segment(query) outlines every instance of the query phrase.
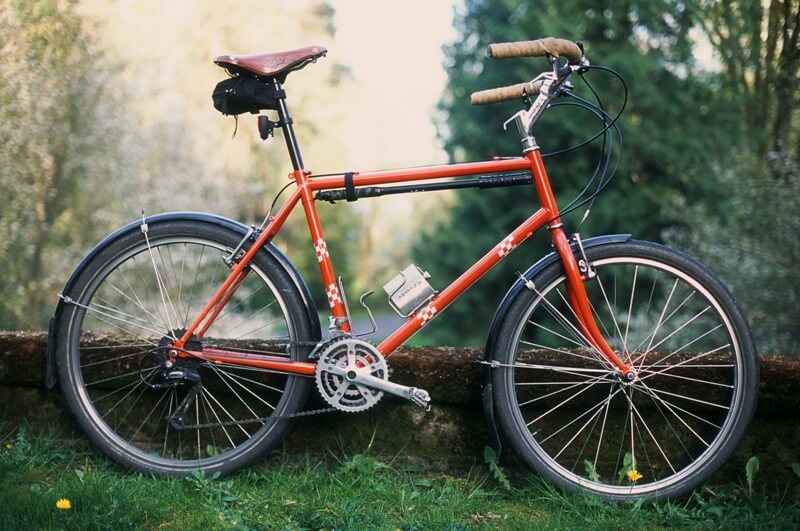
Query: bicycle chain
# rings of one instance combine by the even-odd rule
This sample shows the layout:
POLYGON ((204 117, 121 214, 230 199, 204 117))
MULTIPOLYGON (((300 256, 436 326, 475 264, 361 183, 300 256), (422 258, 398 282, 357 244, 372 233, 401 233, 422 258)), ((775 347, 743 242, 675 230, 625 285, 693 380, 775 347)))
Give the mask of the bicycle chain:
POLYGON ((246 424, 262 423, 272 419, 279 420, 309 416, 337 411, 337 408, 331 407, 284 415, 265 417, 235 421, 222 421, 213 423, 197 424, 190 424, 190 425, 179 423, 173 416, 167 417, 173 427, 178 430, 197 429, 202 429, 220 427, 238 426, 246 424))

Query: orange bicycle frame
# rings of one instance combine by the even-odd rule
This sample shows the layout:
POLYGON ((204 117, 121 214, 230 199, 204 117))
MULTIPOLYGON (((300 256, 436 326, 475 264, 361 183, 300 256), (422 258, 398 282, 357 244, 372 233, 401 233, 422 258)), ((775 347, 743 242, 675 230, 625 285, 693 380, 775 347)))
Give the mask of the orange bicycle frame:
MULTIPOLYGON (((576 315, 579 326, 588 343, 626 376, 631 370, 609 347, 595 323, 583 285, 584 280, 560 220, 557 205, 538 149, 533 149, 523 157, 499 158, 489 161, 359 173, 353 174, 351 186, 358 187, 523 170, 530 171, 541 207, 422 308, 414 313, 376 348, 387 357, 441 312, 521 243, 546 224, 565 269, 569 301, 576 315)), ((289 175, 298 186, 238 263, 234 263, 227 279, 174 346, 180 351, 192 336, 201 337, 246 275, 250 261, 259 250, 276 235, 299 201, 303 206, 327 295, 331 315, 342 333, 350 332, 350 326, 329 255, 315 201, 315 192, 345 188, 345 176, 313 177, 301 167, 289 175)), ((253 366, 295 374, 314 375, 316 364, 308 362, 294 362, 278 356, 253 355, 214 349, 205 349, 200 352, 188 352, 189 355, 214 362, 222 362, 253 366)))
MULTIPOLYGON (((518 171, 529 171, 541 207, 422 308, 413 313, 406 321, 377 347, 384 356, 388 356, 430 321, 539 228, 547 225, 555 248, 564 266, 567 279, 568 299, 578 321, 578 327, 590 345, 626 377, 633 377, 633 372, 610 348, 596 325, 586 294, 581 273, 560 219, 557 205, 539 150, 529 132, 535 113, 529 114, 526 126, 518 117, 517 125, 523 137, 524 157, 496 158, 488 161, 314 177, 305 169, 285 99, 278 99, 278 121, 274 125, 281 126, 294 171, 289 175, 296 185, 294 192, 269 222, 240 260, 232 262, 229 276, 181 337, 173 342, 169 356, 190 356, 210 361, 252 366, 306 376, 315 375, 316 363, 292 361, 280 356, 259 355, 216 349, 206 349, 196 352, 185 350, 186 343, 193 337, 201 339, 248 273, 248 266, 256 253, 276 235, 298 203, 302 203, 330 308, 331 322, 341 333, 349 333, 351 325, 338 286, 316 206, 316 193, 345 188, 350 194, 360 187, 518 171)), ((530 109, 540 113, 547 98, 545 89, 530 109)), ((275 79, 276 89, 282 88, 275 79)))

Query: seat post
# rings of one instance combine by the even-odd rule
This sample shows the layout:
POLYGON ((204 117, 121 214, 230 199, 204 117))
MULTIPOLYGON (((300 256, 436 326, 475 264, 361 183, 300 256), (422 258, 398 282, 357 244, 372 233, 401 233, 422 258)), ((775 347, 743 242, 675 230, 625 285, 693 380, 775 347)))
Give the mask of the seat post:
MULTIPOLYGON (((294 132, 292 121, 285 98, 278 98, 278 110, 279 123, 282 128, 292 164, 295 171, 304 169, 303 163, 297 139, 294 132)), ((282 90, 282 86, 279 80, 273 78, 273 82, 276 90, 279 94, 282 90)))

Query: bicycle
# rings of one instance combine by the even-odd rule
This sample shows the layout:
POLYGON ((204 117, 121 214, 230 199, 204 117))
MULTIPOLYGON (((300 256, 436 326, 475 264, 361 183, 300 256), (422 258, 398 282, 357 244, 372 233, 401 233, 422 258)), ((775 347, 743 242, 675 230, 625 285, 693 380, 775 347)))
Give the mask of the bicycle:
MULTIPOLYGON (((529 467, 561 487, 580 489, 614 500, 641 497, 664 499, 684 494, 702 483, 731 456, 754 414, 758 381, 757 352, 744 316, 730 293, 706 267, 678 251, 623 234, 581 239, 577 232, 568 238, 560 217, 569 209, 558 209, 532 128, 556 97, 572 95, 571 79, 592 69, 580 43, 550 38, 489 46, 492 58, 545 56, 552 67, 528 82, 472 94, 473 104, 519 99, 525 107, 510 119, 520 135, 522 156, 395 170, 313 175, 305 169, 286 100, 285 77, 326 55, 322 46, 254 56, 219 56, 214 61, 233 77, 217 85, 214 104, 226 114, 274 110, 279 120, 260 114, 257 124, 264 140, 280 127, 292 162, 291 195, 257 227, 204 213, 170 213, 141 218, 109 235, 86 256, 64 287, 52 322, 49 367, 55 362, 66 403, 93 444, 120 464, 149 474, 180 475, 196 471, 228 473, 253 463, 283 441, 297 417, 327 411, 364 412, 389 393, 428 408, 431 398, 425 390, 390 382, 387 361, 393 351, 435 318, 463 292, 537 230, 546 226, 555 250, 522 273, 506 294, 491 324, 484 361, 484 412, 491 432, 529 467), (315 201, 352 201, 391 193, 523 185, 540 203, 529 217, 441 292, 433 289, 425 272, 411 264, 384 287, 392 306, 406 321, 376 346, 354 333, 344 290, 330 260, 315 201), (298 203, 303 207, 329 304, 329 332, 324 337, 315 303, 298 271, 271 242, 298 203), (330 407, 320 411, 303 410, 313 386, 330 407)), ((595 105, 592 110, 604 122, 604 142, 617 120, 595 105)), ((603 177, 589 198, 592 202, 608 182, 603 177)), ((359 301, 372 319, 366 300, 367 292, 359 301)))

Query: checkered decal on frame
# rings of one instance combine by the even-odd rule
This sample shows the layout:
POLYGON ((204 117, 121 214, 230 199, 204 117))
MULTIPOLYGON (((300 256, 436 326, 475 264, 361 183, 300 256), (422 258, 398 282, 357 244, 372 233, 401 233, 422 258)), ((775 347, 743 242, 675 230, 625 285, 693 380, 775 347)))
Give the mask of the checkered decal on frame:
POLYGON ((512 234, 503 240, 498 246, 498 254, 501 258, 509 254, 516 248, 517 244, 514 243, 514 238, 512 234))
POLYGON ((331 308, 334 308, 336 303, 343 303, 339 293, 336 285, 331 283, 326 290, 328 301, 331 308))
POLYGON ((423 326, 429 322, 436 315, 437 309, 431 305, 428 305, 417 313, 416 317, 417 317, 423 326))
POLYGON ((322 262, 324 258, 329 256, 326 243, 323 238, 319 238, 314 245, 316 255, 318 262, 322 262))

